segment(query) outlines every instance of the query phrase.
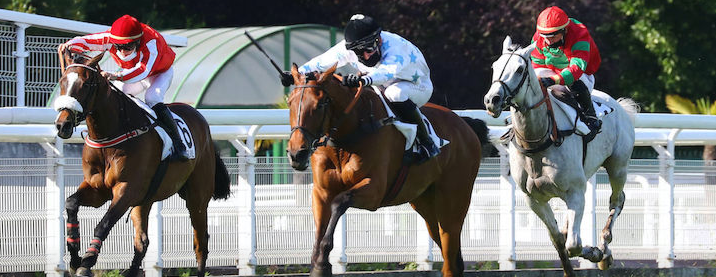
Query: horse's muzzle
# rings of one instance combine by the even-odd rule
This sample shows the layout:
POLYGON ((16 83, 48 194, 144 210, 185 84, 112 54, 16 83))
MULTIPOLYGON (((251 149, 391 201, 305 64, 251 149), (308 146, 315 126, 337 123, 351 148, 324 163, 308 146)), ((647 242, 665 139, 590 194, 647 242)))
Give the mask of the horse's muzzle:
POLYGON ((57 131, 57 136, 63 139, 69 139, 73 133, 74 129, 76 125, 75 120, 76 122, 76 115, 71 110, 67 109, 62 109, 59 113, 57 118, 55 122, 55 126, 57 131))
POLYGON ((292 168, 299 171, 305 171, 308 166, 309 158, 311 154, 310 149, 306 148, 302 148, 296 151, 287 150, 287 155, 292 168))

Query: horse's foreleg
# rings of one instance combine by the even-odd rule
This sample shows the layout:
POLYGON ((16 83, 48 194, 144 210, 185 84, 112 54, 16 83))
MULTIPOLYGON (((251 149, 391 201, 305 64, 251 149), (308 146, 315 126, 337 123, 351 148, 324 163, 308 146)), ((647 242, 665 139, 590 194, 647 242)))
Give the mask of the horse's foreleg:
POLYGON ((574 277, 575 275, 573 268, 569 259, 568 253, 565 247, 566 239, 559 229, 553 212, 548 202, 540 202, 529 197, 527 197, 527 201, 530 207, 545 225, 547 228, 553 245, 557 251, 564 271, 564 276, 570 277, 574 277))
MULTIPOLYGON (((349 190, 338 194, 330 203, 330 210, 327 211, 327 207, 326 203, 320 203, 320 200, 314 200, 314 214, 317 226, 317 234, 313 252, 312 261, 311 277, 317 277, 332 276, 332 267, 329 260, 329 256, 330 252, 333 248, 333 241, 335 229, 339 219, 353 203, 353 191, 349 190), (321 213, 316 218, 316 212, 321 213), (316 201, 319 201, 318 206, 316 201)), ((314 199, 316 195, 314 190, 314 199)))
POLYGON ((151 204, 146 206, 139 206, 133 209, 131 215, 135 231, 134 240, 134 256, 129 270, 124 276, 137 276, 141 265, 142 265, 142 261, 146 254, 149 241, 147 234, 148 226, 148 216, 151 209, 151 204))
POLYGON ((564 200, 567 206, 567 210, 565 213, 565 218, 564 222, 566 234, 566 239, 565 246, 571 258, 572 257, 581 255, 583 251, 580 233, 580 228, 584 210, 584 204, 585 200, 583 191, 572 191, 564 200))
POLYGON ((83 256, 79 267, 76 272, 76 276, 92 276, 90 269, 96 264, 98 256, 102 246, 103 241, 107 238, 111 229, 115 224, 127 210, 130 202, 126 199, 118 195, 113 201, 108 210, 95 228, 94 231, 94 238, 91 240, 90 245, 83 256))
POLYGON ((75 271, 80 265, 81 259, 78 253, 80 245, 80 239, 78 214, 79 206, 79 197, 78 193, 75 193, 66 199, 67 222, 66 223, 66 235, 67 249, 70 254, 70 268, 75 271))
POLYGON ((570 257, 578 256, 596 263, 603 259, 603 252, 597 247, 591 245, 585 246, 582 245, 580 234, 581 223, 583 215, 585 200, 583 190, 569 195, 564 199, 567 205, 567 210, 565 214, 565 225, 566 241, 565 245, 570 257))
POLYGON ((66 233, 67 248, 70 255, 70 266, 71 270, 75 270, 80 266, 81 258, 78 253, 80 248, 80 238, 78 212, 80 206, 99 206, 107 200, 102 198, 91 188, 87 182, 83 181, 78 188, 76 192, 67 198, 65 205, 67 214, 66 233))

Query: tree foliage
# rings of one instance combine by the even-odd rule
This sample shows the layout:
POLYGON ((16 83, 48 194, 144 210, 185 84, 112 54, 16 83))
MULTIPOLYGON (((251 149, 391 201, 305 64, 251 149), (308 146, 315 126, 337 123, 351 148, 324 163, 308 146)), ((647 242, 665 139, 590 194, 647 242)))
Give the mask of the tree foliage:
POLYGON ((615 97, 633 97, 644 106, 645 111, 666 111, 665 98, 668 92, 695 100, 710 95, 716 87, 716 56, 710 55, 716 41, 716 0, 675 1, 671 0, 581 0, 577 1, 515 0, 394 0, 372 1, 304 0, 286 1, 162 0, 146 1, 132 0, 110 1, 70 0, 0 0, 0 6, 9 9, 109 25, 122 14, 130 14, 158 29, 239 26, 261 26, 315 23, 343 27, 347 19, 354 13, 364 13, 372 16, 382 23, 384 29, 401 35, 416 44, 423 52, 430 66, 435 89, 431 101, 457 109, 482 107, 482 97, 491 84, 491 64, 498 57, 502 41, 506 35, 512 36, 514 41, 524 45, 528 44, 535 29, 536 18, 540 11, 551 5, 557 5, 588 27, 599 48, 602 58, 602 66, 596 74, 596 88, 607 92, 615 97))
POLYGON ((704 97, 713 93, 716 86, 716 56, 712 55, 716 40, 716 2, 708 0, 678 1, 668 0, 657 1, 635 0, 623 0, 614 2, 614 6, 620 17, 606 28, 612 33, 617 35, 613 43, 622 49, 611 54, 621 60, 626 61, 626 65, 618 69, 621 77, 616 81, 616 86, 631 89, 634 98, 643 103, 648 103, 648 111, 665 111, 665 96, 670 93, 693 99, 704 97))

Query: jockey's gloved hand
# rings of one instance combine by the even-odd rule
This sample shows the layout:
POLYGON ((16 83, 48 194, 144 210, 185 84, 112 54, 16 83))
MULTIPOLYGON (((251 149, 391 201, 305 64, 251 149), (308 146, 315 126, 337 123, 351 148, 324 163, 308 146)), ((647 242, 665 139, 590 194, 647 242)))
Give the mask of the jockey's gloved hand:
POLYGON ((285 87, 287 87, 294 84, 294 80, 292 74, 288 71, 284 71, 279 74, 281 84, 285 87))
POLYGON ((119 78, 117 74, 111 72, 103 71, 102 70, 101 75, 111 81, 114 80, 118 80, 119 78))
POLYGON ((540 83, 546 88, 547 88, 551 86, 556 84, 556 83, 553 78, 547 77, 543 77, 539 79, 540 83))
POLYGON ((344 86, 351 87, 359 87, 361 84, 361 82, 364 82, 360 76, 353 74, 348 74, 347 76, 343 77, 342 83, 344 86))

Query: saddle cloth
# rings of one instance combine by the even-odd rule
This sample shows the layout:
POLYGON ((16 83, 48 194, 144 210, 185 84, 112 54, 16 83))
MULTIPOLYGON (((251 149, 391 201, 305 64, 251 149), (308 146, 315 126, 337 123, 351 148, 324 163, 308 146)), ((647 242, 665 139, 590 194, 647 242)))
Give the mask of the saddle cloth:
MULTIPOLYGON (((560 118, 558 112, 568 119, 566 124, 562 123, 558 120, 558 130, 570 130, 575 129, 576 134, 584 135, 588 134, 590 131, 587 125, 578 117, 578 111, 566 103, 563 102, 553 95, 551 88, 549 94, 551 102, 554 103, 553 108, 556 118, 560 118), (575 119, 576 121, 576 127, 575 124, 575 119)), ((598 96, 596 98, 592 97, 592 104, 596 112, 597 118, 601 119, 608 114, 615 110, 598 100, 604 99, 605 93, 597 90, 592 90, 592 96, 598 96)))
MULTIPOLYGON (((380 94, 379 97, 383 103, 389 117, 395 118, 397 119, 391 123, 405 136, 406 140, 405 150, 407 151, 410 150, 415 153, 419 153, 419 149, 417 144, 415 143, 417 135, 417 124, 412 124, 403 122, 398 120, 394 113, 390 108, 385 99, 380 94)), ((419 111, 421 117, 426 126, 431 137, 434 143, 438 148, 442 148, 442 146, 446 145, 450 142, 442 138, 438 137, 432 125, 425 115, 419 111)), ((379 88, 374 86, 374 91, 379 92, 379 88)))
MULTIPOLYGON (((180 137, 186 148, 186 152, 188 153, 189 159, 195 159, 196 150, 195 149, 195 145, 191 131, 186 123, 183 119, 173 112, 171 112, 179 130, 180 137)), ((167 132, 158 124, 154 127, 163 142, 163 146, 161 160, 163 160, 171 154, 173 150, 173 144, 171 139, 167 132)), ((150 116, 148 116, 150 123, 155 123, 156 113, 147 104, 135 97, 130 97, 136 104, 147 112, 150 116)))

